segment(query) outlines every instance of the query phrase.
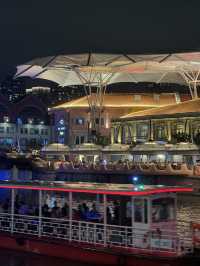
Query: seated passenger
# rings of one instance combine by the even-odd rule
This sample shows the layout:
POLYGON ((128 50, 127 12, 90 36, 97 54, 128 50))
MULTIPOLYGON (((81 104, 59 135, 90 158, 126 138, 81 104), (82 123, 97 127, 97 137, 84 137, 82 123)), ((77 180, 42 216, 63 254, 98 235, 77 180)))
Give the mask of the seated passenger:
POLYGON ((87 220, 95 222, 99 222, 99 220, 101 217, 100 213, 97 211, 95 203, 94 205, 93 203, 92 208, 89 212, 89 209, 86 214, 86 218, 87 220))
POLYGON ((65 203, 61 210, 61 213, 62 217, 67 217, 69 212, 69 207, 67 203, 65 203))
POLYGON ((46 217, 50 217, 50 215, 49 208, 47 204, 44 204, 42 207, 42 216, 46 217))
POLYGON ((20 207, 18 213, 21 215, 28 215, 29 209, 28 205, 24 202, 23 201, 20 203, 20 207))
POLYGON ((52 218, 59 218, 61 213, 60 209, 57 205, 57 203, 55 200, 54 204, 54 208, 53 206, 51 214, 52 218))
POLYGON ((4 211, 4 213, 7 213, 9 209, 9 199, 6 199, 4 203, 3 202, 2 207, 4 211))

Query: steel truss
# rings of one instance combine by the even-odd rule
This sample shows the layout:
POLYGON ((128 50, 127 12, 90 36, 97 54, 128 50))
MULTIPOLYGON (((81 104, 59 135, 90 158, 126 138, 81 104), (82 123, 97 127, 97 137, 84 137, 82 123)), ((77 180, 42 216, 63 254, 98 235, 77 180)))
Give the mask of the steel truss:
POLYGON ((89 107, 90 117, 89 121, 88 121, 90 125, 90 130, 96 132, 96 136, 100 134, 102 124, 101 123, 102 113, 103 115, 104 98, 107 88, 107 86, 112 77, 113 77, 114 73, 107 73, 97 72, 93 67, 89 67, 89 71, 85 72, 78 68, 74 68, 73 71, 75 71, 83 86, 86 94, 89 107), (98 119, 98 123, 96 123, 96 119, 98 119))
POLYGON ((189 70, 185 70, 184 72, 184 70, 180 72, 181 76, 183 77, 187 84, 189 88, 192 99, 194 99, 198 98, 198 87, 200 83, 200 70, 196 71, 189 70))

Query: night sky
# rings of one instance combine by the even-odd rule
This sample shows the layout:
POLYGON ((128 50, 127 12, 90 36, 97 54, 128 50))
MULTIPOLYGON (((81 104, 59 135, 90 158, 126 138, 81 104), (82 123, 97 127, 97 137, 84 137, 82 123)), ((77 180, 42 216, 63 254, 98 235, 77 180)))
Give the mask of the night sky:
POLYGON ((149 53, 200 50, 200 1, 194 1, 190 0, 186 1, 149 0, 143 1, 109 0, 105 1, 75 0, 48 0, 0 0, 0 7, 0 76, 4 76, 11 67, 29 60, 36 57, 66 53, 97 52, 120 53, 149 53))

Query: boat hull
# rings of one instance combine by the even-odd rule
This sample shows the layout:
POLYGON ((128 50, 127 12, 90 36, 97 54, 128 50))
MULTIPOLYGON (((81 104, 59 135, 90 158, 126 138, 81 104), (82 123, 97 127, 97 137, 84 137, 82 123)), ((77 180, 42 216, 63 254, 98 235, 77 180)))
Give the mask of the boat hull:
POLYGON ((69 243, 62 241, 56 243, 56 242, 46 239, 31 238, 22 236, 14 235, 0 234, 0 248, 10 249, 16 251, 33 253, 34 254, 50 256, 62 258, 69 260, 82 262, 85 263, 90 263, 94 265, 99 265, 140 266, 177 266, 181 266, 188 265, 188 261, 184 258, 168 257, 162 257, 149 255, 129 254, 128 253, 124 254, 116 251, 109 250, 109 248, 100 250, 100 249, 93 247, 84 246, 83 244, 78 244, 69 243))

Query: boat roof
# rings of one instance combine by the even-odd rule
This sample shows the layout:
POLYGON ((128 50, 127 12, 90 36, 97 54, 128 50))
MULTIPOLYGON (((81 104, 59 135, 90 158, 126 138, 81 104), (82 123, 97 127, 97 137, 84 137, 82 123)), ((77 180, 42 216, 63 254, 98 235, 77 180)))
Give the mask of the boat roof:
POLYGON ((76 182, 52 181, 54 182, 46 181, 34 181, 24 182, 15 181, 17 182, 9 181, 2 181, 0 184, 0 188, 13 189, 39 190, 45 191, 70 192, 84 193, 99 194, 115 195, 130 196, 142 196, 165 193, 192 192, 193 188, 189 186, 175 186, 153 185, 144 185, 140 184, 136 185, 130 184, 96 183, 82 182, 76 182))

